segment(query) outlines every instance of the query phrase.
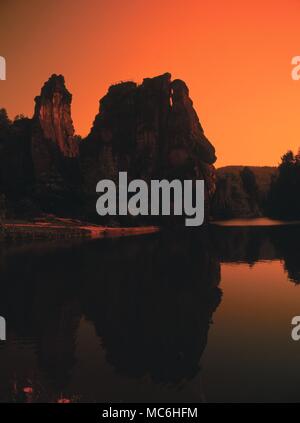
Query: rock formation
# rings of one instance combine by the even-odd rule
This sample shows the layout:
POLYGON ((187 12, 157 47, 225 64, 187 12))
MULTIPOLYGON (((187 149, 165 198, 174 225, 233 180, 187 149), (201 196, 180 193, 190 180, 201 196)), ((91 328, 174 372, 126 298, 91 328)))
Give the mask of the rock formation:
POLYGON ((206 188, 206 200, 210 199, 215 190, 215 173, 213 165, 216 159, 214 148, 205 136, 189 95, 189 89, 182 80, 171 80, 171 75, 168 73, 154 78, 146 78, 141 85, 131 82, 126 82, 114 85, 109 88, 108 92, 100 101, 100 109, 90 133, 81 145, 81 158, 86 192, 93 196, 98 181, 102 178, 110 178, 115 179, 119 171, 127 171, 130 179, 139 178, 148 181, 155 178, 204 179, 206 188))
MULTIPOLYGON (((100 101, 100 109, 93 126, 90 134, 82 145, 83 158, 90 157, 100 162, 98 168, 106 176, 109 171, 112 177, 116 171, 125 170, 133 176, 147 179, 153 176, 167 176, 175 169, 184 168, 188 163, 191 173, 201 173, 201 165, 212 165, 216 159, 214 148, 205 136, 196 113, 193 107, 186 84, 182 81, 178 80, 171 81, 171 74, 166 74, 157 77, 145 79, 140 86, 132 82, 121 83, 110 87, 107 94, 100 101), (195 170, 193 165, 198 166, 195 170)), ((95 185, 93 180, 93 191, 95 185)))
MULTIPOLYGON (((80 187, 79 162, 78 158, 79 154, 79 144, 77 139, 74 135, 74 129, 71 114, 71 106, 72 96, 66 88, 63 75, 52 75, 42 88, 40 96, 35 98, 35 111, 32 120, 32 127, 31 148, 35 179, 36 196, 44 203, 57 201, 59 196, 60 202, 64 203, 63 197, 69 197, 70 193, 77 191, 80 187), (55 196, 56 198, 49 198, 49 194, 51 197, 55 196)), ((65 207, 62 203, 60 207, 65 207)))
POLYGON ((35 170, 35 174, 37 178, 41 177, 56 164, 54 158, 74 158, 78 157, 79 151, 78 143, 74 135, 74 129, 71 114, 71 104, 72 96, 66 88, 63 76, 52 75, 42 88, 40 96, 35 97, 35 110, 33 118, 32 141, 32 153, 35 170))
POLYGON ((64 76, 60 75, 52 75, 44 85, 41 91, 41 94, 35 98, 36 107, 35 108, 34 119, 39 122, 44 138, 51 141, 56 144, 62 154, 66 157, 78 157, 78 145, 74 137, 74 129, 71 117, 71 104, 72 96, 65 86, 64 76))
POLYGON ((181 80, 171 80, 171 75, 167 73, 160 76, 145 79, 141 85, 131 82, 125 82, 111 86, 106 94, 100 101, 100 109, 89 135, 81 143, 75 135, 71 114, 71 105, 72 97, 65 85, 64 77, 60 75, 52 75, 42 88, 40 95, 35 100, 35 111, 32 119, 22 118, 10 123, 5 112, 0 120, 0 190, 16 204, 22 197, 30 201, 43 211, 60 214, 76 214, 95 219, 97 216, 95 211, 96 183, 103 178, 117 179, 119 171, 127 171, 129 179, 139 178, 148 181, 155 178, 205 179, 207 205, 215 189, 215 172, 213 164, 216 159, 214 148, 205 136, 189 95, 187 85, 181 80), (85 206, 80 209, 80 202, 85 206))

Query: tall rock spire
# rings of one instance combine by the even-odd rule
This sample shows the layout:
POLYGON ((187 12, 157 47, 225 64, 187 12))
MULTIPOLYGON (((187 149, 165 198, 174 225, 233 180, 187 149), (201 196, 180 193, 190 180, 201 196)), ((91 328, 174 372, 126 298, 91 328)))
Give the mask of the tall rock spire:
POLYGON ((66 88, 63 76, 53 74, 42 88, 40 95, 35 98, 35 110, 32 122, 31 145, 32 158, 36 184, 36 191, 39 198, 44 197, 46 203, 51 201, 48 195, 59 194, 61 198, 66 197, 65 193, 71 190, 78 190, 80 177, 79 172, 79 163, 78 159, 79 151, 78 141, 74 135, 74 129, 71 114, 71 106, 72 96, 66 88))

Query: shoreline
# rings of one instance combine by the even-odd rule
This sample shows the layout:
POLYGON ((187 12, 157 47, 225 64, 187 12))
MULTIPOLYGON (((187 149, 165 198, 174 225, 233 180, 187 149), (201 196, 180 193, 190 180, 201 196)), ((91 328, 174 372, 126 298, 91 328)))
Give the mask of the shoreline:
MULTIPOLYGON (((156 226, 113 227, 94 224, 70 218, 62 218, 50 215, 46 217, 38 218, 31 220, 9 220, 3 221, 0 227, 0 241, 29 240, 33 241, 50 240, 63 240, 96 239, 128 236, 143 235, 156 233, 160 231, 160 227, 156 226)), ((286 221, 260 217, 262 218, 246 218, 223 220, 213 220, 209 222, 210 225, 221 227, 259 227, 274 226, 299 225, 300 221, 286 221)))
POLYGON ((80 221, 75 219, 54 217, 50 216, 45 218, 35 219, 31 221, 15 220, 9 220, 2 222, 2 227, 3 229, 0 234, 0 240, 32 240, 85 239, 96 239, 108 237, 118 237, 151 234, 159 231, 158 226, 124 227, 115 227, 103 226, 80 221))

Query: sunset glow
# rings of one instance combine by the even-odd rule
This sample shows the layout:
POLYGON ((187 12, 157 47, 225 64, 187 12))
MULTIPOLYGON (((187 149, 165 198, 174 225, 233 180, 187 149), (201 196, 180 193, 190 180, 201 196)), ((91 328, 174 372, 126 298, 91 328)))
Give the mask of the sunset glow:
POLYGON ((167 0, 112 0, 108 2, 100 0, 53 0, 44 7, 45 1, 0 0, 0 55, 5 57, 7 65, 7 81, 0 81, 0 107, 6 107, 11 118, 21 113, 31 116, 33 112, 34 100, 44 82, 53 73, 64 74, 68 88, 73 95, 72 113, 76 132, 83 136, 87 135, 97 112, 99 99, 106 93, 109 85, 121 80, 133 80, 141 82, 144 77, 170 72, 173 78, 183 79, 190 88, 190 94, 206 134, 216 148, 218 159, 216 166, 233 164, 252 165, 276 165, 287 148, 297 150, 300 144, 300 81, 293 81, 291 77, 291 61, 293 56, 300 55, 299 28, 300 0, 253 1, 249 3, 233 0, 229 1, 167 0))

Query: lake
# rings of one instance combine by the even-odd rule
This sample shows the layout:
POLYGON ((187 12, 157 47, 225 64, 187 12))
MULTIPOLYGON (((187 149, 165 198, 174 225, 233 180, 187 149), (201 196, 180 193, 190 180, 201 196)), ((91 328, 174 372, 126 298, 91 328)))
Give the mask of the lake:
POLYGON ((7 321, 7 341, 0 341, 0 402, 64 402, 287 402, 300 400, 300 342, 291 340, 291 321, 293 316, 300 315, 300 226, 268 222, 257 224, 245 221, 228 225, 214 225, 197 230, 168 231, 150 235, 87 241, 13 244, 0 245, 0 313, 7 321))

